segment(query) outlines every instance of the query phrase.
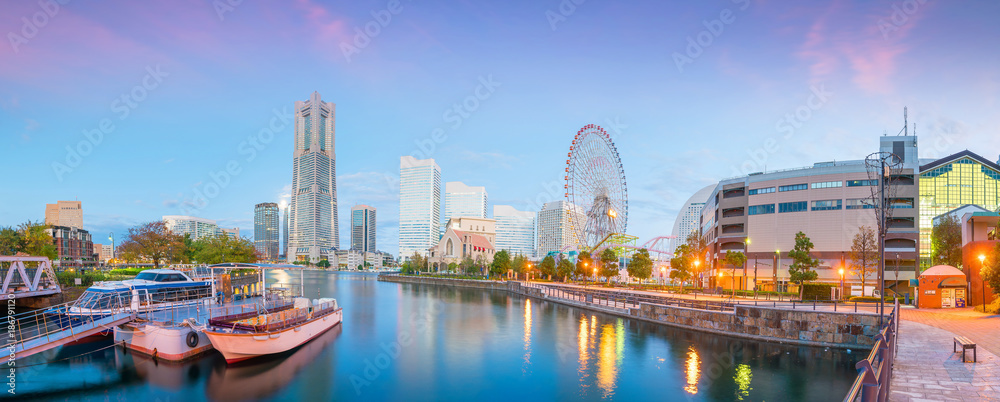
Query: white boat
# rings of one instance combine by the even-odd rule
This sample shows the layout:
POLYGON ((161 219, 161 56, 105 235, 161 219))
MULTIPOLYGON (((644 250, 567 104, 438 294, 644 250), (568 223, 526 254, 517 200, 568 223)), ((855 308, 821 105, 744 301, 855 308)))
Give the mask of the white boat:
POLYGON ((261 356, 282 353, 298 347, 317 337, 342 321, 342 310, 334 299, 318 299, 313 302, 305 298, 296 298, 294 304, 277 310, 236 314, 212 318, 203 331, 211 342, 215 349, 222 353, 226 360, 230 364, 261 356))

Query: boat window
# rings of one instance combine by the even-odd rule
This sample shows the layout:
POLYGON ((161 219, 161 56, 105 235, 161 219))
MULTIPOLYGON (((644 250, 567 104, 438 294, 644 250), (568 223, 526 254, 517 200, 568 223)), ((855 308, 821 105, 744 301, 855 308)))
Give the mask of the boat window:
POLYGON ((182 275, 178 274, 163 274, 164 278, 160 279, 160 281, 165 282, 178 282, 185 281, 185 279, 182 275))
POLYGON ((141 280, 156 281, 157 275, 157 274, 149 272, 140 272, 134 279, 141 280))

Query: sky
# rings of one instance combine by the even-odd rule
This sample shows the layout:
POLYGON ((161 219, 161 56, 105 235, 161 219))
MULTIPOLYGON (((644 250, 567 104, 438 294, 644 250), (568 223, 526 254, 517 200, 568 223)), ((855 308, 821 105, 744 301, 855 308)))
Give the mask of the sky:
POLYGON ((288 117, 295 101, 306 101, 314 90, 337 105, 336 148, 341 247, 349 247, 349 210, 363 203, 378 208, 378 249, 397 253, 399 157, 403 155, 434 158, 442 169, 442 180, 487 187, 490 202, 529 211, 563 196, 565 158, 574 135, 585 124, 599 124, 611 134, 625 170, 628 188, 628 231, 642 242, 670 233, 679 209, 695 191, 720 179, 757 171, 799 167, 822 161, 860 159, 878 148, 877 136, 902 130, 904 105, 919 137, 921 158, 940 157, 968 149, 994 161, 1000 154, 1000 47, 1000 3, 989 1, 837 1, 825 2, 730 0, 690 2, 579 0, 488 1, 290 1, 186 0, 154 2, 44 0, 0 3, 0 163, 4 184, 0 190, 0 227, 44 218, 44 204, 62 200, 82 200, 85 227, 99 243, 112 231, 120 239, 130 226, 178 213, 204 217, 252 236, 254 204, 286 200, 291 180, 293 127, 288 117))

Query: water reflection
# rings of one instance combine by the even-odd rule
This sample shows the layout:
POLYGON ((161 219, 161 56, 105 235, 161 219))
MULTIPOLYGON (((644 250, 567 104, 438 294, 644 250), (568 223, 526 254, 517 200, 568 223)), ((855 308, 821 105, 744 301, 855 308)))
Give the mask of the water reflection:
POLYGON ((752 372, 750 366, 743 364, 739 364, 736 369, 736 372, 734 376, 734 380, 738 388, 736 396, 738 400, 744 400, 744 398, 749 396, 751 389, 750 385, 752 378, 752 372))
POLYGON ((531 336, 532 314, 532 310, 531 299, 525 300, 524 321, 524 364, 522 368, 522 373, 527 374, 531 356, 531 336))
POLYGON ((586 316, 582 316, 580 320, 578 339, 579 357, 579 371, 581 382, 587 374, 588 370, 587 371, 589 356, 589 342, 588 321, 586 316))
POLYGON ((685 367, 686 382, 685 391, 693 395, 698 393, 698 383, 700 376, 700 369, 701 361, 698 353, 694 346, 689 346, 687 356, 685 367))
POLYGON ((617 333, 613 325, 607 324, 602 327, 600 343, 600 350, 599 359, 597 364, 598 370, 597 376, 598 382, 598 386, 602 389, 604 398, 607 398, 613 395, 616 387, 618 372, 619 355, 617 347, 617 333))

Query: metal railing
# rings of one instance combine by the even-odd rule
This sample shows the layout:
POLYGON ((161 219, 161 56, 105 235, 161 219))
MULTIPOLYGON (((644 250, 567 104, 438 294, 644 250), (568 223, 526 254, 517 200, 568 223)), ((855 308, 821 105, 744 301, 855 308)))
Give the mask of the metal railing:
POLYGON ((732 302, 723 301, 699 300, 640 294, 625 292, 594 289, 584 289, 542 285, 527 283, 522 283, 521 287, 540 289, 548 298, 558 298, 593 305, 625 310, 629 308, 639 308, 642 303, 682 307, 713 311, 731 311, 735 308, 732 302))
MULTIPOLYGON (((102 309, 98 310, 84 310, 70 311, 77 301, 60 304, 46 309, 32 311, 18 314, 8 317, 8 327, 10 331, 3 348, 11 351, 16 355, 20 352, 45 346, 50 343, 57 343, 70 339, 74 340, 99 328, 110 329, 111 324, 123 319, 131 319, 135 314, 122 297, 115 293, 109 293, 106 299, 100 300, 102 309)), ((16 358, 26 357, 23 355, 17 355, 16 358)))
POLYGON ((857 401, 866 402, 882 402, 888 400, 892 376, 893 365, 898 346, 897 342, 899 313, 899 304, 897 299, 889 318, 877 336, 875 345, 866 359, 859 361, 856 365, 858 376, 845 397, 843 402, 853 402, 857 401))

